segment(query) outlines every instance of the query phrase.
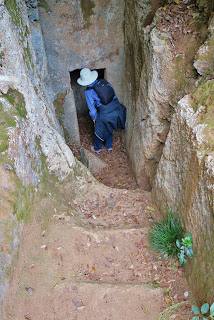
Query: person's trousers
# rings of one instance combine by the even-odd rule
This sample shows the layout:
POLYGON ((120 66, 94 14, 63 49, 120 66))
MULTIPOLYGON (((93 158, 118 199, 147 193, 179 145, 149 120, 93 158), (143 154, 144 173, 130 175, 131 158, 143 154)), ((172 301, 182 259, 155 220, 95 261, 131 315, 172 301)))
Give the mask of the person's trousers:
MULTIPOLYGON (((110 134, 106 139, 104 142, 104 145, 106 149, 112 148, 113 140, 113 134, 110 134)), ((103 141, 101 140, 95 135, 94 138, 94 148, 96 151, 102 149, 102 145, 103 141)))

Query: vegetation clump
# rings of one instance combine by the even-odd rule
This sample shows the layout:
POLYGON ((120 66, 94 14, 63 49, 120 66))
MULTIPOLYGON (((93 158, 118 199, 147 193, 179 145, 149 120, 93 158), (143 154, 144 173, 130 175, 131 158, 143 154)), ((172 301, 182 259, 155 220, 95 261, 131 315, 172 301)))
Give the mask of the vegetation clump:
POLYGON ((177 213, 174 213, 170 211, 168 211, 166 216, 163 221, 159 222, 154 222, 153 225, 153 229, 151 230, 149 238, 150 238, 151 248, 162 253, 166 254, 170 257, 177 257, 178 253, 179 253, 179 249, 176 243, 177 240, 181 240, 183 236, 184 232, 182 224, 180 219, 177 213))
POLYGON ((192 235, 189 231, 184 239, 183 237, 184 231, 180 218, 177 213, 175 213, 168 211, 166 216, 163 221, 159 222, 153 222, 153 228, 151 231, 149 236, 150 240, 151 248, 164 254, 167 254, 168 257, 176 257, 183 266, 187 263, 186 256, 193 258, 192 241, 192 235))
POLYGON ((187 261, 184 256, 193 257, 192 242, 192 235, 189 231, 184 239, 183 237, 181 241, 179 240, 176 241, 176 244, 179 249, 178 257, 179 261, 181 264, 185 264, 187 261))
POLYGON ((210 307, 208 303, 204 303, 201 307, 200 311, 195 305, 194 307, 193 305, 192 310, 195 316, 191 319, 194 320, 203 320, 214 319, 214 302, 210 307))

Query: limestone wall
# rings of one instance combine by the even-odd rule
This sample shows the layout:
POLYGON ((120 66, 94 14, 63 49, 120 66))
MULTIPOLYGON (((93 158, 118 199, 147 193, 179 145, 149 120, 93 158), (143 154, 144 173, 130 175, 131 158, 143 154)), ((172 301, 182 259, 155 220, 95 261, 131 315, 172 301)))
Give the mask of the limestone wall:
POLYGON ((158 168, 153 192, 159 206, 164 213, 169 207, 173 212, 179 212, 185 225, 186 232, 191 232, 193 236, 194 252, 194 258, 189 262, 187 271, 192 290, 199 303, 206 301, 212 301, 214 295, 212 275, 214 271, 213 267, 214 257, 213 253, 214 245, 214 221, 213 217, 214 207, 214 157, 213 148, 203 149, 203 144, 206 139, 204 129, 204 123, 199 123, 198 118, 200 111, 196 111, 192 108, 190 96, 185 96, 178 104, 176 111, 173 117, 170 129, 158 168))
POLYGON ((0 132, 0 216, 1 223, 0 228, 0 302, 2 301, 7 283, 6 272, 12 261, 18 245, 23 222, 29 219, 34 196, 39 193, 40 187, 44 182, 49 171, 62 180, 73 174, 76 163, 72 153, 66 144, 62 134, 62 130, 56 118, 55 111, 51 98, 52 92, 48 85, 48 74, 45 51, 42 45, 42 38, 39 26, 30 24, 27 13, 25 2, 21 1, 8 0, 0 4, 0 121, 1 125, 0 132), (40 49, 35 52, 34 47, 35 43, 41 43, 40 49))
POLYGON ((79 103, 68 93, 71 91, 70 78, 70 72, 74 70, 86 67, 93 69, 106 69, 105 74, 106 79, 113 85, 118 96, 122 102, 125 102, 124 97, 124 79, 123 75, 124 65, 124 50, 123 46, 124 42, 123 32, 124 4, 124 0, 91 0, 87 1, 81 0, 64 1, 44 0, 39 2, 40 19, 48 61, 48 65, 51 81, 55 94, 55 98, 62 93, 68 94, 67 101, 59 111, 59 117, 65 130, 65 135, 67 143, 79 142, 78 131, 78 124, 75 118, 76 106, 79 103), (66 121, 68 118, 73 120, 66 121))
POLYGON ((47 54, 49 70, 54 87, 55 93, 63 92, 65 89, 70 90, 70 85, 69 72, 76 69, 80 69, 87 66, 93 69, 106 68, 106 74, 107 78, 114 86, 119 96, 123 95, 121 91, 123 77, 123 27, 124 1, 118 0, 88 0, 90 1, 74 0, 69 2, 48 0, 46 3, 48 7, 44 8, 41 3, 39 8, 40 14, 40 20, 47 54))
MULTIPOLYGON (((146 21, 147 14, 152 7, 153 1, 143 2, 138 0, 135 4, 132 0, 126 2, 125 31, 125 46, 128 117, 129 121, 127 127, 126 136, 128 156, 137 180, 140 186, 145 189, 151 189, 159 207, 164 214, 168 208, 180 213, 186 231, 192 231, 195 257, 187 265, 188 278, 195 298, 199 304, 206 301, 213 302, 213 267, 214 223, 213 219, 214 205, 214 161, 213 118, 214 102, 213 89, 213 21, 210 21, 209 34, 198 32, 198 28, 190 30, 188 19, 192 14, 186 6, 185 15, 186 23, 182 24, 182 19, 177 20, 178 13, 173 17, 173 5, 163 9, 159 8, 155 14, 153 22, 148 25, 146 21), (204 34, 208 37, 205 42, 204 34)), ((204 30, 206 26, 200 26, 204 30)))
POLYGON ((213 60, 211 52, 213 53, 213 33, 214 19, 210 23, 208 38, 198 51, 194 65, 201 76, 196 84, 196 88, 188 95, 183 98, 179 101, 173 116, 169 132, 158 168, 153 191, 159 205, 163 212, 167 207, 174 211, 178 211, 183 219, 186 231, 190 231, 193 235, 194 251, 195 256, 188 266, 188 273, 190 282, 195 296, 199 303, 206 301, 212 302, 214 294, 213 285, 214 285, 212 275, 214 271, 213 266, 214 257, 213 253, 214 243, 214 222, 213 218, 214 208, 214 146, 213 131, 214 89, 214 80, 208 80, 213 78, 213 70, 211 67, 213 60))
POLYGON ((185 24, 180 26, 175 27, 176 13, 169 7, 168 11, 161 8, 156 12, 152 23, 148 20, 148 16, 151 17, 154 5, 154 1, 143 2, 139 1, 134 4, 131 0, 126 2, 125 32, 126 82, 127 86, 126 95, 128 110, 128 120, 126 133, 127 149, 133 172, 135 173, 138 184, 146 190, 151 190, 159 161, 161 156, 164 144, 169 130, 171 117, 174 111, 178 99, 188 92, 193 85, 196 79, 193 68, 189 63, 193 59, 199 45, 193 31, 183 34, 181 40, 179 31, 185 28, 185 24), (170 13, 171 19, 166 20, 170 13))

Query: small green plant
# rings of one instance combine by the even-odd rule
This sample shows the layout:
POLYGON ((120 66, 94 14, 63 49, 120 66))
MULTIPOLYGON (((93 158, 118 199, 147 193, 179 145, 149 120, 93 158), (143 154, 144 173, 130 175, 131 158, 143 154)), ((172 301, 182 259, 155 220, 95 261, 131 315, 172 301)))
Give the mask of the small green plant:
POLYGON ((177 239, 176 242, 176 244, 179 250, 178 255, 179 262, 184 265, 186 264, 187 260, 184 258, 187 256, 191 258, 194 256, 192 248, 192 234, 189 232, 188 232, 186 237, 181 240, 177 239))
POLYGON ((201 310, 200 310, 195 306, 192 307, 192 310, 193 312, 196 316, 193 317, 192 320, 205 320, 214 319, 214 302, 210 307, 208 303, 206 303, 202 305, 201 310))
POLYGON ((173 305, 161 312, 158 318, 158 320, 166 320, 170 318, 173 313, 183 302, 176 304, 173 305))
POLYGON ((164 220, 160 222, 154 222, 153 224, 153 228, 150 233, 149 238, 151 246, 152 249, 160 252, 166 254, 171 257, 177 257, 179 250, 180 250, 176 244, 176 240, 181 240, 183 236, 183 229, 181 221, 177 213, 174 213, 170 211, 168 211, 166 216, 164 220))

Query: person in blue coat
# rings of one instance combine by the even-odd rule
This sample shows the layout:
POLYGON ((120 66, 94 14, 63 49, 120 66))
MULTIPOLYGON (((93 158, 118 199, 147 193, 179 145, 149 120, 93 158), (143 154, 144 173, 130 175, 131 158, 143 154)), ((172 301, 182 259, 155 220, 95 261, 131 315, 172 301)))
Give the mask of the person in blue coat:
POLYGON ((94 142, 94 146, 91 147, 91 151, 97 154, 102 154, 102 145, 103 143, 108 152, 111 153, 112 152, 113 138, 113 130, 124 129, 126 120, 126 108, 121 104, 120 104, 118 99, 111 84, 110 84, 105 80, 98 80, 98 73, 96 70, 92 71, 88 68, 83 68, 80 72, 80 78, 78 78, 77 83, 82 86, 87 86, 87 89, 85 91, 85 96, 90 115, 94 123, 95 129, 94 142), (102 82, 104 89, 101 91, 97 89, 102 82))

